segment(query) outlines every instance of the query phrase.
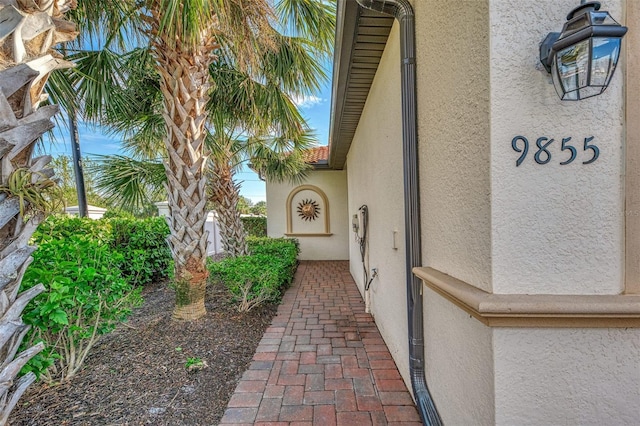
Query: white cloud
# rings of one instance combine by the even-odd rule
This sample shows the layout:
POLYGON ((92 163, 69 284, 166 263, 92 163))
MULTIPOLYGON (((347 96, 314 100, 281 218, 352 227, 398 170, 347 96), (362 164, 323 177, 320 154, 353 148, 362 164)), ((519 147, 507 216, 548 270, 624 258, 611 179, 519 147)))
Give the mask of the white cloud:
POLYGON ((309 96, 292 96, 292 101, 300 108, 309 108, 322 103, 327 100, 316 96, 311 95, 309 96))

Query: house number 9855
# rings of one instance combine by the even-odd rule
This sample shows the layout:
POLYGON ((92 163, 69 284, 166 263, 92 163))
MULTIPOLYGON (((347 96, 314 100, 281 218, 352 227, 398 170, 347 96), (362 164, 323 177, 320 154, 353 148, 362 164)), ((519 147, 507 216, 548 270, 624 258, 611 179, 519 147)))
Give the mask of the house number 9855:
MULTIPOLYGON (((544 137, 539 137, 531 149, 534 153, 533 157, 535 162, 542 165, 549 163, 553 157, 550 149, 555 140, 544 137)), ((563 161, 559 162, 560 165, 566 165, 572 163, 578 157, 578 149, 573 145, 571 137, 561 139, 560 149, 564 154, 563 161)), ((516 161, 516 167, 520 166, 524 161, 529 151, 530 147, 529 140, 525 137, 520 135, 513 138, 511 144, 514 151, 521 154, 516 161)), ((584 138, 582 149, 586 156, 586 161, 582 161, 582 164, 590 164, 596 161, 601 153, 599 149, 593 142, 594 136, 584 138), (591 152, 590 158, 587 151, 591 152)))

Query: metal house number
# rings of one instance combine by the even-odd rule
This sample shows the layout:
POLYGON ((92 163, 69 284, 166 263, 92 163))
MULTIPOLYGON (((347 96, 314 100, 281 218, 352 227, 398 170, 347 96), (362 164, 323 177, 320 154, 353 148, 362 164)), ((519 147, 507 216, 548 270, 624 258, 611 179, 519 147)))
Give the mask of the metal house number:
MULTIPOLYGON (((550 148, 555 141, 553 138, 539 137, 535 143, 535 150, 534 159, 536 163, 543 165, 549 163, 553 157, 550 148)), ((594 136, 584 138, 582 147, 581 157, 585 156, 586 161, 582 161, 582 164, 590 164, 596 161, 600 154, 600 150, 593 142, 594 136), (592 152, 591 153, 590 159, 588 151, 592 152)), ((578 149, 572 144, 572 137, 562 138, 559 151, 564 152, 564 161, 559 162, 560 165, 567 165, 573 162, 578 157, 578 149)), ((530 144, 526 137, 520 135, 513 138, 511 144, 514 151, 521 154, 516 161, 516 167, 520 166, 524 161, 529 151, 530 144)))

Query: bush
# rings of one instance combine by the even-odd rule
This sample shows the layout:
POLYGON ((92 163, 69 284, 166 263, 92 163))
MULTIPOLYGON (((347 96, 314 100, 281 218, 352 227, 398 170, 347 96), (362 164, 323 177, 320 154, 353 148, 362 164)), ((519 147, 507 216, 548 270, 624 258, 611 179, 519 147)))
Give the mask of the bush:
POLYGON ((124 260, 121 266, 123 275, 135 285, 146 285, 156 280, 166 278, 172 270, 172 258, 170 249, 166 239, 170 232, 169 228, 164 218, 156 217, 144 219, 114 218, 109 221, 112 231, 112 237, 110 244, 112 248, 122 254, 124 260))
POLYGON ((242 216, 241 219, 245 230, 249 236, 254 237, 267 237, 267 218, 263 216, 242 216))
POLYGON ((39 341, 44 341, 47 348, 31 360, 23 369, 23 373, 32 371, 49 382, 70 380, 80 369, 86 357, 99 335, 112 331, 116 325, 130 314, 131 308, 141 302, 140 289, 136 289, 122 277, 118 267, 123 261, 122 255, 111 250, 109 246, 85 235, 75 235, 67 238, 43 242, 33 255, 34 261, 26 271, 21 287, 22 291, 41 283, 49 290, 34 299, 25 309, 23 316, 25 323, 32 326, 23 343, 24 349, 39 341))
POLYGON ((172 256, 166 239, 170 231, 164 218, 157 217, 144 219, 138 219, 120 216, 109 219, 95 220, 64 215, 49 216, 39 227, 32 237, 32 242, 37 245, 56 240, 64 240, 73 236, 83 235, 90 238, 98 243, 107 245, 122 255, 122 260, 118 266, 124 277, 136 285, 146 285, 156 280, 166 278, 172 270, 172 256))
POLYGON ((238 311, 247 311, 266 302, 276 302, 280 300, 283 288, 291 284, 297 263, 298 245, 296 240, 286 239, 252 238, 248 240, 252 255, 233 258, 227 258, 209 265, 211 279, 223 282, 238 303, 238 311))
POLYGON ((107 243, 112 239, 110 221, 99 220, 95 220, 66 215, 50 215, 46 220, 39 225, 32 237, 32 243, 38 245, 55 240, 61 240, 78 235, 89 237, 100 243, 107 243))

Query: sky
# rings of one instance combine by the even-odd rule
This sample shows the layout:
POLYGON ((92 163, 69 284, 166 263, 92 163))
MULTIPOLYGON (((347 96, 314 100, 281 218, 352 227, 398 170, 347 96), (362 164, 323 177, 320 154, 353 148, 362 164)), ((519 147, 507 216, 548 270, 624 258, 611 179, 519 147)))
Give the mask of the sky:
MULTIPOLYGON (((296 100, 302 114, 307 120, 310 127, 315 130, 319 145, 327 145, 328 141, 331 94, 331 85, 330 81, 324 84, 319 93, 296 100)), ((99 128, 88 126, 80 123, 78 127, 82 156, 124 154, 120 149, 120 141, 112 136, 104 135, 99 128)), ((266 192, 265 183, 259 179, 257 175, 245 166, 242 171, 236 174, 238 181, 242 182, 240 194, 255 203, 266 200, 266 192)), ((67 131, 57 123, 55 142, 48 141, 44 142, 43 150, 47 153, 54 156, 63 155, 71 156, 71 148, 67 131)))

